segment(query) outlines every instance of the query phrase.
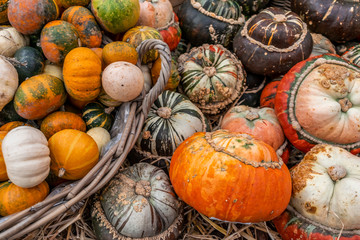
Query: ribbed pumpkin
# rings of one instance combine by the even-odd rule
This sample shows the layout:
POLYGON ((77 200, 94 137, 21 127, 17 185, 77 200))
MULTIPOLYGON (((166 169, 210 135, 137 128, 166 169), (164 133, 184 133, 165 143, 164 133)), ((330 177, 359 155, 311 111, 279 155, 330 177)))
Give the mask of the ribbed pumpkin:
POLYGON ((146 163, 139 163, 125 169, 117 174, 99 194, 95 196, 94 201, 91 205, 91 214, 94 231, 98 239, 121 239, 154 240, 158 239, 167 240, 178 239, 183 219, 181 212, 181 204, 173 192, 169 179, 165 172, 156 167, 146 163))
MULTIPOLYGON (((131 44, 136 47, 140 45, 141 42, 148 39, 156 39, 163 40, 161 34, 154 28, 146 26, 138 26, 128 30, 124 35, 122 41, 127 42, 131 44)), ((145 64, 154 61, 158 58, 159 54, 157 50, 152 49, 144 55, 142 61, 145 64)))
POLYGON ((105 67, 114 62, 119 61, 125 61, 129 62, 133 64, 136 64, 138 59, 138 54, 135 47, 131 44, 126 42, 120 41, 116 41, 106 44, 103 49, 102 56, 102 57, 106 66, 105 67))
POLYGON ((14 121, 7 123, 0 127, 0 131, 9 131, 17 127, 22 126, 31 126, 31 125, 21 121, 14 121))
POLYGON ((49 145, 51 162, 50 167, 51 171, 57 176, 69 180, 76 180, 80 179, 86 175, 98 161, 99 155, 99 151, 96 143, 92 137, 81 131, 73 129, 64 129, 54 134, 49 140, 49 145))
POLYGON ((64 11, 60 19, 70 23, 74 25, 79 34, 80 39, 83 47, 95 48, 101 46, 102 36, 101 30, 96 21, 94 16, 92 15, 91 11, 84 7, 78 6, 73 6, 64 11))
POLYGON ((57 20, 46 24, 42 30, 41 35, 40 44, 41 42, 41 47, 46 58, 52 62, 58 64, 62 64, 66 56, 71 50, 80 46, 81 41, 78 33, 75 27, 71 24, 65 21, 57 20))
POLYGON ((56 1, 60 8, 61 7, 66 9, 71 7, 72 6, 87 6, 90 2, 90 0, 56 0, 56 1))
POLYGON ((8 132, 9 131, 0 131, 0 181, 4 181, 8 180, 7 171, 6 172, 6 167, 4 159, 2 152, 1 145, 2 147, 2 142, 4 138, 8 132))
MULTIPOLYGON (((171 62, 171 74, 169 79, 166 85, 164 90, 168 90, 175 91, 180 82, 181 77, 180 76, 178 70, 178 65, 175 57, 172 57, 171 62)), ((156 83, 159 77, 161 70, 161 58, 158 58, 154 63, 151 69, 151 77, 153 85, 156 83)))
POLYGON ((126 31, 135 25, 139 18, 140 12, 140 5, 138 0, 91 0, 91 8, 92 12, 103 29, 111 33, 115 34, 122 33, 126 31))
POLYGON ((12 214, 26 209, 34 205, 39 202, 43 201, 49 193, 49 186, 46 181, 44 181, 38 185, 31 188, 22 188, 9 181, 0 184, 0 216, 7 216, 12 214))
POLYGON ((187 98, 183 95, 178 93, 166 90, 159 96, 152 106, 146 119, 141 133, 137 141, 135 150, 142 152, 147 152, 154 156, 171 156, 175 150, 184 140, 192 135, 196 132, 201 132, 210 131, 210 127, 208 121, 199 109, 187 98))
POLYGON ((6 23, 8 20, 7 14, 8 4, 9 0, 0 0, 0 24, 6 23))
POLYGON ((212 45, 204 44, 203 46, 194 48, 193 47, 189 53, 182 54, 178 59, 179 69, 181 75, 180 86, 184 93, 193 102, 205 113, 216 114, 227 107, 230 104, 240 97, 244 90, 246 73, 241 62, 229 51, 221 45, 212 45))
POLYGON ((57 19, 59 12, 57 5, 54 0, 10 0, 8 7, 8 17, 10 24, 20 32, 20 33, 28 35, 31 34, 39 33, 46 23, 57 19))
POLYGON ((352 47, 342 55, 342 59, 343 58, 360 67, 360 44, 359 44, 352 47))
POLYGON ((99 57, 89 48, 80 47, 71 51, 66 57, 64 63, 63 69, 63 73, 64 81, 66 89, 70 96, 77 100, 84 101, 90 101, 95 99, 99 95, 101 86, 101 80, 100 75, 102 71, 101 61, 99 57))
POLYGON ((25 46, 16 51, 14 58, 20 63, 18 64, 14 64, 14 66, 17 70, 19 79, 19 83, 22 83, 25 79, 42 73, 45 65, 45 60, 41 52, 40 52, 36 49, 32 47, 25 46))
POLYGON ((179 43, 181 39, 182 33, 181 35, 181 30, 179 25, 179 21, 177 16, 174 11, 171 20, 164 26, 156 29, 160 32, 164 42, 167 43, 171 51, 175 50, 179 43))
POLYGON ((289 171, 285 164, 278 159, 273 148, 262 141, 257 141, 247 134, 237 134, 222 130, 206 133, 200 132, 195 134, 181 143, 172 156, 170 167, 170 179, 177 195, 185 202, 204 215, 226 221, 249 223, 272 220, 284 211, 290 200, 291 194, 291 180, 289 171))
POLYGON ((22 47, 28 45, 29 43, 29 38, 25 36, 19 32, 14 28, 10 26, 0 26, 0 54, 6 57, 13 57, 16 51, 22 47))
POLYGON ((57 110, 60 106, 64 104, 67 96, 63 82, 59 78, 46 74, 41 74, 32 77, 23 82, 18 88, 15 94, 14 101, 14 106, 17 113, 22 117, 29 120, 35 120, 44 118, 48 114, 57 110))
POLYGON ((112 125, 113 121, 114 120, 112 115, 107 113, 105 109, 101 104, 96 102, 92 102, 85 105, 85 106, 82 110, 82 117, 86 124, 88 130, 89 129, 96 127, 102 127, 109 131, 112 125))
POLYGON ((142 26, 147 26, 155 28, 160 28, 165 26, 171 21, 172 17, 173 8, 170 1, 168 0, 140 0, 140 16, 137 25, 142 26))
POLYGON ((16 70, 12 64, 4 58, 0 56, 0 111, 12 100, 17 89, 19 84, 18 74, 16 70))
POLYGON ((85 132, 86 130, 86 125, 82 118, 74 113, 58 111, 48 115, 41 123, 40 130, 43 132, 47 139, 48 139, 57 132, 58 132, 64 129, 74 129, 85 132))

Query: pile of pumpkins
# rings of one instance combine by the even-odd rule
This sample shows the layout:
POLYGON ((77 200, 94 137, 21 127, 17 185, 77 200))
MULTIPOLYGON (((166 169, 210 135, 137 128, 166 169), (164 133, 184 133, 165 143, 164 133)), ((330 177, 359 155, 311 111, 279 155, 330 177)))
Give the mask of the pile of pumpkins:
POLYGON ((246 223, 272 221, 283 239, 360 239, 360 159, 356 154, 360 153, 360 50, 360 32, 360 5, 357 1, 305 0, 185 0, 175 14, 169 0, 0 0, 0 23, 10 23, 0 28, 0 141, 1 145, 0 170, 0 215, 5 216, 25 209, 46 198, 50 189, 65 181, 74 181, 83 178, 96 163, 110 140, 115 109, 149 91, 158 78, 161 70, 161 60, 157 51, 149 51, 139 62, 136 47, 146 39, 159 39, 167 43, 172 53, 171 75, 164 90, 153 104, 135 145, 128 157, 131 166, 119 172, 108 184, 92 198, 91 211, 94 231, 99 239, 139 238, 176 239, 181 235, 184 202, 213 220, 246 223), (304 153, 303 159, 289 170, 287 164, 294 148, 304 153))

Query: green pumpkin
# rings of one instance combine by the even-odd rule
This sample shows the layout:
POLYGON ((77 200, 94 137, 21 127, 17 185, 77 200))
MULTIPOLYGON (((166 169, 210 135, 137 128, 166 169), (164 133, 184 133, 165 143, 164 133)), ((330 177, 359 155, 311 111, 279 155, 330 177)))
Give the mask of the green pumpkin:
POLYGON ((15 121, 19 121, 24 122, 27 120, 23 118, 16 113, 14 106, 14 104, 13 100, 6 105, 5 106, 0 112, 0 125, 3 125, 9 122, 15 121))
POLYGON ((88 130, 95 127, 102 127, 109 131, 110 131, 113 121, 114 120, 112 115, 105 112, 105 109, 103 105, 99 103, 95 102, 91 102, 91 103, 86 104, 84 108, 82 110, 82 117, 86 124, 88 130))
POLYGON ((25 46, 16 51, 14 58, 20 63, 14 65, 18 73, 19 79, 19 83, 21 83, 26 80, 26 79, 39 74, 42 73, 45 65, 45 60, 41 52, 40 52, 36 49, 32 47, 25 46))

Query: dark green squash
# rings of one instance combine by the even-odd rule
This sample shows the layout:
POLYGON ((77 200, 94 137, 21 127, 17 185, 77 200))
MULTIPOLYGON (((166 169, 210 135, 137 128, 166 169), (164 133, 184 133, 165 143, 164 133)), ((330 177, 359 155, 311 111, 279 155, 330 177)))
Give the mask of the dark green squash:
POLYGON ((13 100, 6 105, 5 106, 0 112, 0 126, 1 126, 9 122, 18 121, 20 121, 25 122, 26 120, 17 114, 14 107, 14 103, 13 100))
POLYGON ((41 52, 34 48, 33 47, 25 46, 16 51, 14 58, 21 64, 15 64, 14 66, 16 69, 18 73, 19 79, 19 83, 21 83, 26 80, 26 79, 31 77, 42 73, 45 65, 45 60, 41 52))
POLYGON ((88 130, 95 127, 102 127, 109 131, 111 128, 114 119, 112 115, 106 112, 106 111, 103 105, 99 103, 95 102, 91 102, 91 103, 86 104, 84 108, 82 110, 82 117, 86 124, 88 130))
POLYGON ((247 18, 254 14, 258 13, 261 10, 269 3, 269 0, 236 0, 236 1, 242 8, 243 13, 247 18))

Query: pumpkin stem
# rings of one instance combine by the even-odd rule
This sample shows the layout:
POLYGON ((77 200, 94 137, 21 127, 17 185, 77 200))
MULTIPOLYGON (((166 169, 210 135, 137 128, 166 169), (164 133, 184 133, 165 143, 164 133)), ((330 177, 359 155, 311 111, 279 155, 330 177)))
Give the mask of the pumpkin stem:
POLYGON ((151 187, 150 182, 145 180, 141 180, 137 182, 136 183, 135 188, 135 192, 137 195, 141 195, 145 197, 149 197, 151 193, 152 188, 151 187))
POLYGON ((208 67, 204 67, 203 69, 203 72, 210 78, 214 76, 217 72, 216 73, 216 68, 212 66, 208 67))
POLYGON ((63 177, 66 171, 64 168, 60 168, 58 173, 58 177, 61 177, 59 178, 63 177))
POLYGON ((116 107, 107 107, 109 108, 105 108, 104 111, 106 114, 110 114, 115 108, 116 107))
POLYGON ((352 106, 352 104, 348 98, 342 98, 344 99, 340 99, 339 102, 339 103, 341 107, 341 111, 343 112, 347 112, 352 106))
POLYGON ((250 111, 246 114, 245 118, 250 121, 252 121, 258 119, 259 119, 260 116, 259 115, 257 112, 250 111))
POLYGON ((347 173, 345 168, 343 166, 339 165, 335 165, 328 168, 327 171, 329 175, 333 181, 337 181, 345 177, 347 173))
POLYGON ((167 107, 159 107, 161 108, 157 109, 157 115, 161 117, 162 118, 167 119, 171 117, 171 109, 167 107))

